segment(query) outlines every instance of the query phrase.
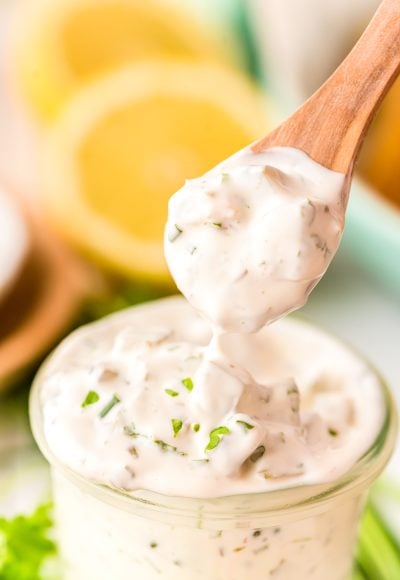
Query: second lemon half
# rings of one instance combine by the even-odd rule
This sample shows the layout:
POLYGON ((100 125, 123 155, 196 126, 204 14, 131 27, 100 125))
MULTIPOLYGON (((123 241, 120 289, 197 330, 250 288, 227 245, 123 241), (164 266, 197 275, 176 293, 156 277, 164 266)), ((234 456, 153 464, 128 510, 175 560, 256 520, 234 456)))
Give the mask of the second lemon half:
POLYGON ((162 250, 162 237, 169 196, 184 183, 184 179, 199 176, 221 160, 263 134, 268 128, 264 102, 249 81, 238 73, 219 65, 171 60, 157 60, 144 62, 111 74, 89 86, 75 97, 50 131, 45 148, 43 195, 47 212, 54 225, 71 241, 120 273, 165 281, 168 277, 162 250))

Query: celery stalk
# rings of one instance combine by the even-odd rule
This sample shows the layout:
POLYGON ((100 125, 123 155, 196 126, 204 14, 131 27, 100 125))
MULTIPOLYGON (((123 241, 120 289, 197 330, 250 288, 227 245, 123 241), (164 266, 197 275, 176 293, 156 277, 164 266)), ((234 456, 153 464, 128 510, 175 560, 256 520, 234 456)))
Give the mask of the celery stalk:
POLYGON ((374 506, 370 503, 366 509, 362 521, 357 552, 358 571, 364 574, 364 576, 355 576, 353 577, 359 579, 364 577, 370 580, 392 580, 400 578, 400 548, 396 541, 379 516, 374 506))

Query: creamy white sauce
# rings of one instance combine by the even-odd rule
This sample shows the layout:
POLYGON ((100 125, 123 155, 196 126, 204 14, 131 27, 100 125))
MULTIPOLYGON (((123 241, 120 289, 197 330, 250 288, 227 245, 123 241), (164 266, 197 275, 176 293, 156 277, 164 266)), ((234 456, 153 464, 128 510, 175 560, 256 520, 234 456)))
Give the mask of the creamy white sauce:
POLYGON ((342 195, 344 176, 328 170, 314 162, 302 152, 287 148, 273 148, 259 155, 245 150, 237 154, 203 177, 189 181, 170 199, 165 241, 165 253, 170 270, 179 288, 191 304, 208 318, 214 325, 227 332, 255 332, 266 324, 302 306, 328 266, 338 247, 343 229, 345 204, 342 195))
POLYGON ((298 322, 286 321, 264 326, 302 305, 326 269, 338 247, 344 223, 343 176, 319 166, 298 150, 278 148, 256 155, 245 149, 202 178, 188 182, 171 200, 165 242, 166 259, 177 284, 192 306, 179 297, 138 307, 78 330, 62 344, 47 367, 41 390, 45 435, 52 452, 65 464, 88 479, 128 491, 146 489, 178 496, 208 497, 255 492, 333 480, 348 470, 372 443, 382 422, 383 406, 378 380, 358 358, 320 332, 298 322))

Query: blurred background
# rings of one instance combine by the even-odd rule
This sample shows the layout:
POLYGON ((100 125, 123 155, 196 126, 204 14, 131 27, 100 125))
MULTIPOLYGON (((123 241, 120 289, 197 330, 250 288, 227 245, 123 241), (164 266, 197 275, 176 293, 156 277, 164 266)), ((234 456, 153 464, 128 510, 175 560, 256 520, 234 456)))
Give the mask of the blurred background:
MULTIPOLYGON (((233 152, 265 134, 303 102, 324 81, 353 46, 378 5, 378 0, 185 0, 0 0, 0 546, 13 535, 14 515, 29 513, 48 498, 48 468, 36 450, 28 427, 27 400, 30 381, 35 369, 55 344, 75 326, 135 303, 175 292, 163 258, 162 239, 168 197, 187 179, 199 175, 233 152)), ((385 100, 365 142, 351 194, 346 229, 341 250, 305 309, 305 315, 358 347, 387 378, 400 405, 400 80, 385 100)), ((400 536, 400 453, 397 454, 374 494, 374 506, 384 518, 380 524, 395 543, 400 536)), ((33 558, 38 573, 14 568, 0 548, 0 580, 31 580, 48 577, 41 567, 46 550, 40 542, 33 558)), ((369 578, 396 580, 376 568, 369 578)), ((23 559, 27 557, 25 544, 13 549, 23 559)), ((28 544, 38 538, 33 525, 28 544)), ((28 518, 18 525, 31 525, 28 518)))

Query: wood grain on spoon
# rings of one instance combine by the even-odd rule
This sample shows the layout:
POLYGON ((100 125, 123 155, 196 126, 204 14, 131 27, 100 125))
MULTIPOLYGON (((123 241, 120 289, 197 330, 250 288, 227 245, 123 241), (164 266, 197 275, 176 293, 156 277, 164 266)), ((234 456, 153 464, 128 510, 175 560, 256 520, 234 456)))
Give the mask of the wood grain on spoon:
POLYGON ((315 161, 328 168, 351 176, 354 163, 366 132, 380 103, 400 72, 400 0, 383 0, 369 25, 351 52, 329 79, 292 116, 267 136, 252 146, 253 151, 259 152, 271 147, 280 146, 294 147, 305 152, 315 161))

